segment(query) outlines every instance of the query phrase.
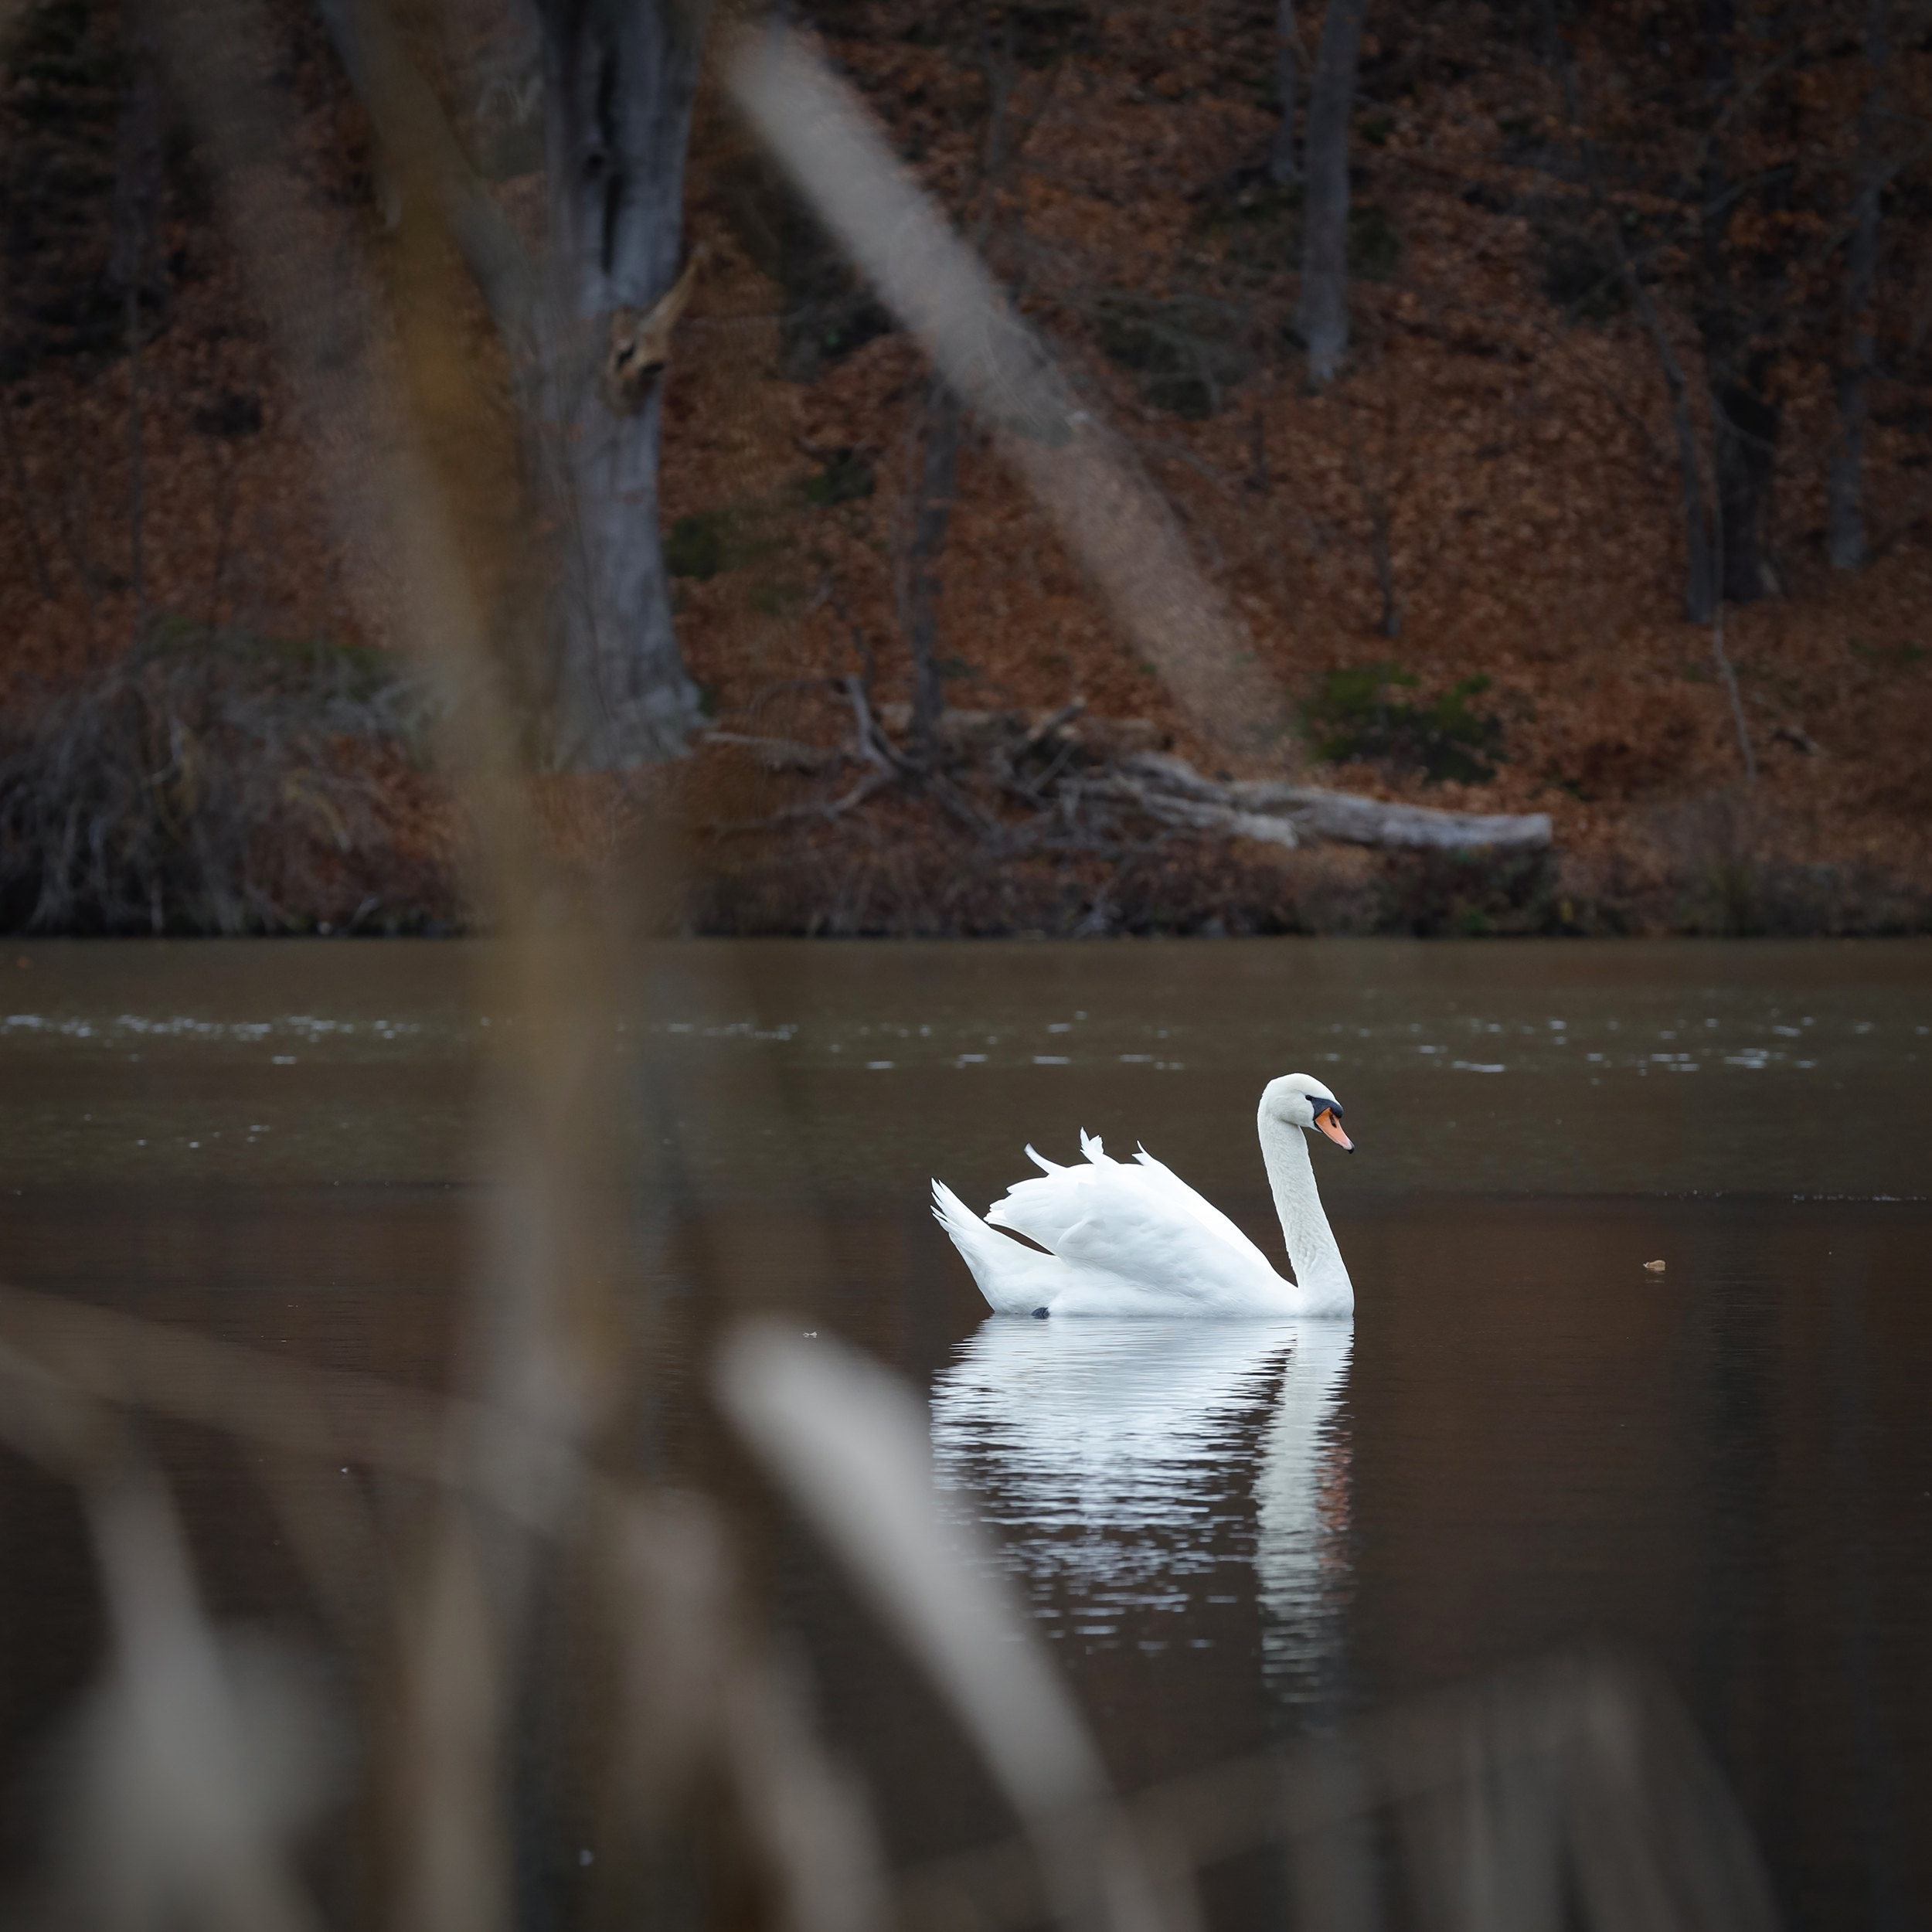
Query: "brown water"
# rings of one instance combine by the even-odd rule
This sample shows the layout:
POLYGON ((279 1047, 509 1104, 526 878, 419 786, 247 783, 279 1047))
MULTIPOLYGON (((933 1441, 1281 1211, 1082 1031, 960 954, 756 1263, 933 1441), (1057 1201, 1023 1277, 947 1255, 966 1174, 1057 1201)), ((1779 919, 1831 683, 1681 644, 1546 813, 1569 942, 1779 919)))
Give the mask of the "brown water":
MULTIPOLYGON (((1932 1917, 1932 1862, 1917 1825, 1932 1797, 1932 1420, 1922 1394, 1932 1326, 1925 1260, 1932 1229, 1932 951, 1920 946, 1199 943, 1082 946, 676 945, 651 954, 614 1049, 634 1070, 640 1226, 681 1226, 660 1264, 671 1304, 718 1291, 858 1341, 930 1388, 946 1506, 985 1525, 1073 1681, 1122 1784, 1134 1786, 1560 1645, 1607 1638, 1665 1669, 1743 1797, 1793 1925, 1902 1927, 1932 1917), (1318 1175, 1359 1293, 1353 1324, 1277 1331, 991 1323, 924 1203, 934 1173, 979 1206, 1023 1172, 1022 1142, 1068 1158, 1079 1128, 1149 1147, 1277 1250, 1252 1124, 1262 1080, 1298 1069, 1332 1082, 1361 1151, 1316 1151, 1318 1175)), ((476 1043, 509 1018, 470 1007, 461 946, 316 944, 17 947, 0 957, 0 1277, 417 1382, 442 1376, 478 1165, 469 1133, 476 1043)), ((911 1858, 999 1831, 999 1814, 906 1673, 796 1532, 777 1554, 781 1614, 808 1645, 835 1731, 874 1770, 889 1841, 911 1858)), ((0 1743, 15 1775, 98 1651, 85 1549, 59 1490, 0 1455, 0 1743)), ((301 1591, 236 1451, 180 1432, 162 1443, 223 1614, 285 1621, 301 1591)), ((16 1774, 12 1862, 25 1855, 16 1774)))

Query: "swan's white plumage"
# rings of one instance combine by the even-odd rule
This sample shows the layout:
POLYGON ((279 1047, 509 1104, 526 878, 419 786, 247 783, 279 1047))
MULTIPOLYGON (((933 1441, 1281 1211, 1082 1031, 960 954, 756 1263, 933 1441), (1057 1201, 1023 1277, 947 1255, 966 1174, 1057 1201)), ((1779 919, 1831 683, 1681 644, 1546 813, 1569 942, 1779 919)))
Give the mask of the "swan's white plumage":
POLYGON ((1343 1315, 1352 1310, 1352 1289, 1321 1210, 1295 1107, 1310 1118, 1308 1095, 1323 1099, 1321 1084, 1298 1074, 1271 1083, 1263 1099, 1260 1123, 1264 1158, 1300 1284, 1284 1279, 1230 1219, 1142 1148, 1131 1165, 1108 1156, 1098 1136, 1080 1136, 1086 1165, 1061 1166, 1026 1148, 1042 1175, 1015 1183, 981 1220, 941 1182, 934 1182, 934 1209, 995 1313, 1212 1317, 1343 1315), (1025 1237, 1034 1248, 995 1232, 1000 1228, 1025 1237))

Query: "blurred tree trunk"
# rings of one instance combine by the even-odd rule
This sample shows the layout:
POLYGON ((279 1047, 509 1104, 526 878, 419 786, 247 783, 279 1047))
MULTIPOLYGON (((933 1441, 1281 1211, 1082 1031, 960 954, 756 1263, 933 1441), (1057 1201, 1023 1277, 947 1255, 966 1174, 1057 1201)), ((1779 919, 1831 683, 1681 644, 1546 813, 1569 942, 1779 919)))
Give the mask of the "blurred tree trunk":
POLYGON ((1876 345, 1869 313, 1879 253, 1882 164, 1877 137, 1878 104, 1889 58, 1889 0, 1872 0, 1865 45, 1872 74, 1861 111, 1853 232, 1849 247, 1844 294, 1845 331, 1843 356, 1834 377, 1840 421, 1840 443, 1834 453, 1828 486, 1829 558, 1834 568, 1856 570, 1864 560, 1866 546, 1862 505, 1862 461, 1869 382, 1876 345))
POLYGON ((1277 80, 1281 113, 1270 155, 1270 175, 1275 185, 1286 186, 1299 181, 1301 172, 1297 150, 1296 131, 1299 90, 1300 43, 1293 0, 1277 0, 1277 80))
POLYGON ((1366 0, 1330 0, 1311 83, 1304 155, 1306 182, 1303 223, 1303 257, 1298 321, 1307 350, 1309 380, 1317 388, 1332 381, 1346 352, 1349 338, 1346 275, 1349 202, 1349 145, 1355 80, 1366 0))
POLYGON ((661 338, 652 345, 652 309, 678 285, 685 165, 704 27, 699 5, 679 0, 543 0, 549 239, 539 327, 543 474, 556 532, 556 600, 549 685, 549 764, 569 770, 617 770, 675 753, 699 717, 699 695, 683 665, 672 628, 658 524, 661 338))

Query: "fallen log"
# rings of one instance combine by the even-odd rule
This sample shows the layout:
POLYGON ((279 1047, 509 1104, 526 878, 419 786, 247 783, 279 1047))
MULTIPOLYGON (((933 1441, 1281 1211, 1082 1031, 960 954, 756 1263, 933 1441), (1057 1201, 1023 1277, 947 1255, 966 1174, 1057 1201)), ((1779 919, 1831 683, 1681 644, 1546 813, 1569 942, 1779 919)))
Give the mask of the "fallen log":
MULTIPOLYGON (((931 770, 893 743, 893 731, 910 727, 910 707, 889 704, 871 709, 860 679, 842 681, 855 720, 853 740, 835 749, 720 729, 706 733, 709 742, 747 751, 767 768, 824 775, 850 763, 916 777, 958 815, 968 799, 947 770, 972 770, 1033 808, 1058 809, 1072 825, 1087 800, 1128 805, 1162 826, 1257 841, 1291 849, 1305 844, 1334 842, 1385 850, 1438 851, 1541 851, 1553 842, 1549 815, 1476 814, 1402 804, 1277 780, 1213 781, 1180 757, 1151 748, 1155 730, 1147 720, 1096 719, 1077 702, 1043 713, 944 710, 937 721, 938 764, 931 770), (1044 771, 1026 764, 1051 754, 1044 771)), ((828 805, 793 806, 783 817, 842 816, 881 787, 866 784, 828 805)), ((986 837, 998 835, 998 822, 975 808, 986 837)))
POLYGON ((1355 794, 1265 780, 1216 784, 1172 754, 1146 753, 1124 760, 1114 783, 1162 822, 1223 832, 1291 847, 1307 841, 1347 843, 1393 850, 1542 849, 1553 842, 1549 815, 1471 814, 1383 801, 1355 794))

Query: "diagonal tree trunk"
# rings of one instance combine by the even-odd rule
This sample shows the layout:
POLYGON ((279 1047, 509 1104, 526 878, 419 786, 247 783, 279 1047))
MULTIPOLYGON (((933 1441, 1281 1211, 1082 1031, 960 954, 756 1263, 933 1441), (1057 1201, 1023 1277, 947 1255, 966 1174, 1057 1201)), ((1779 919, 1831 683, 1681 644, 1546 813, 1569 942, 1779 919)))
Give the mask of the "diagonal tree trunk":
POLYGON ((1306 180, 1303 225, 1303 257, 1298 321, 1306 346, 1310 383, 1319 389, 1334 379, 1347 350, 1349 335, 1346 279, 1349 201, 1349 140, 1366 0, 1330 0, 1311 84, 1304 158, 1306 180))

